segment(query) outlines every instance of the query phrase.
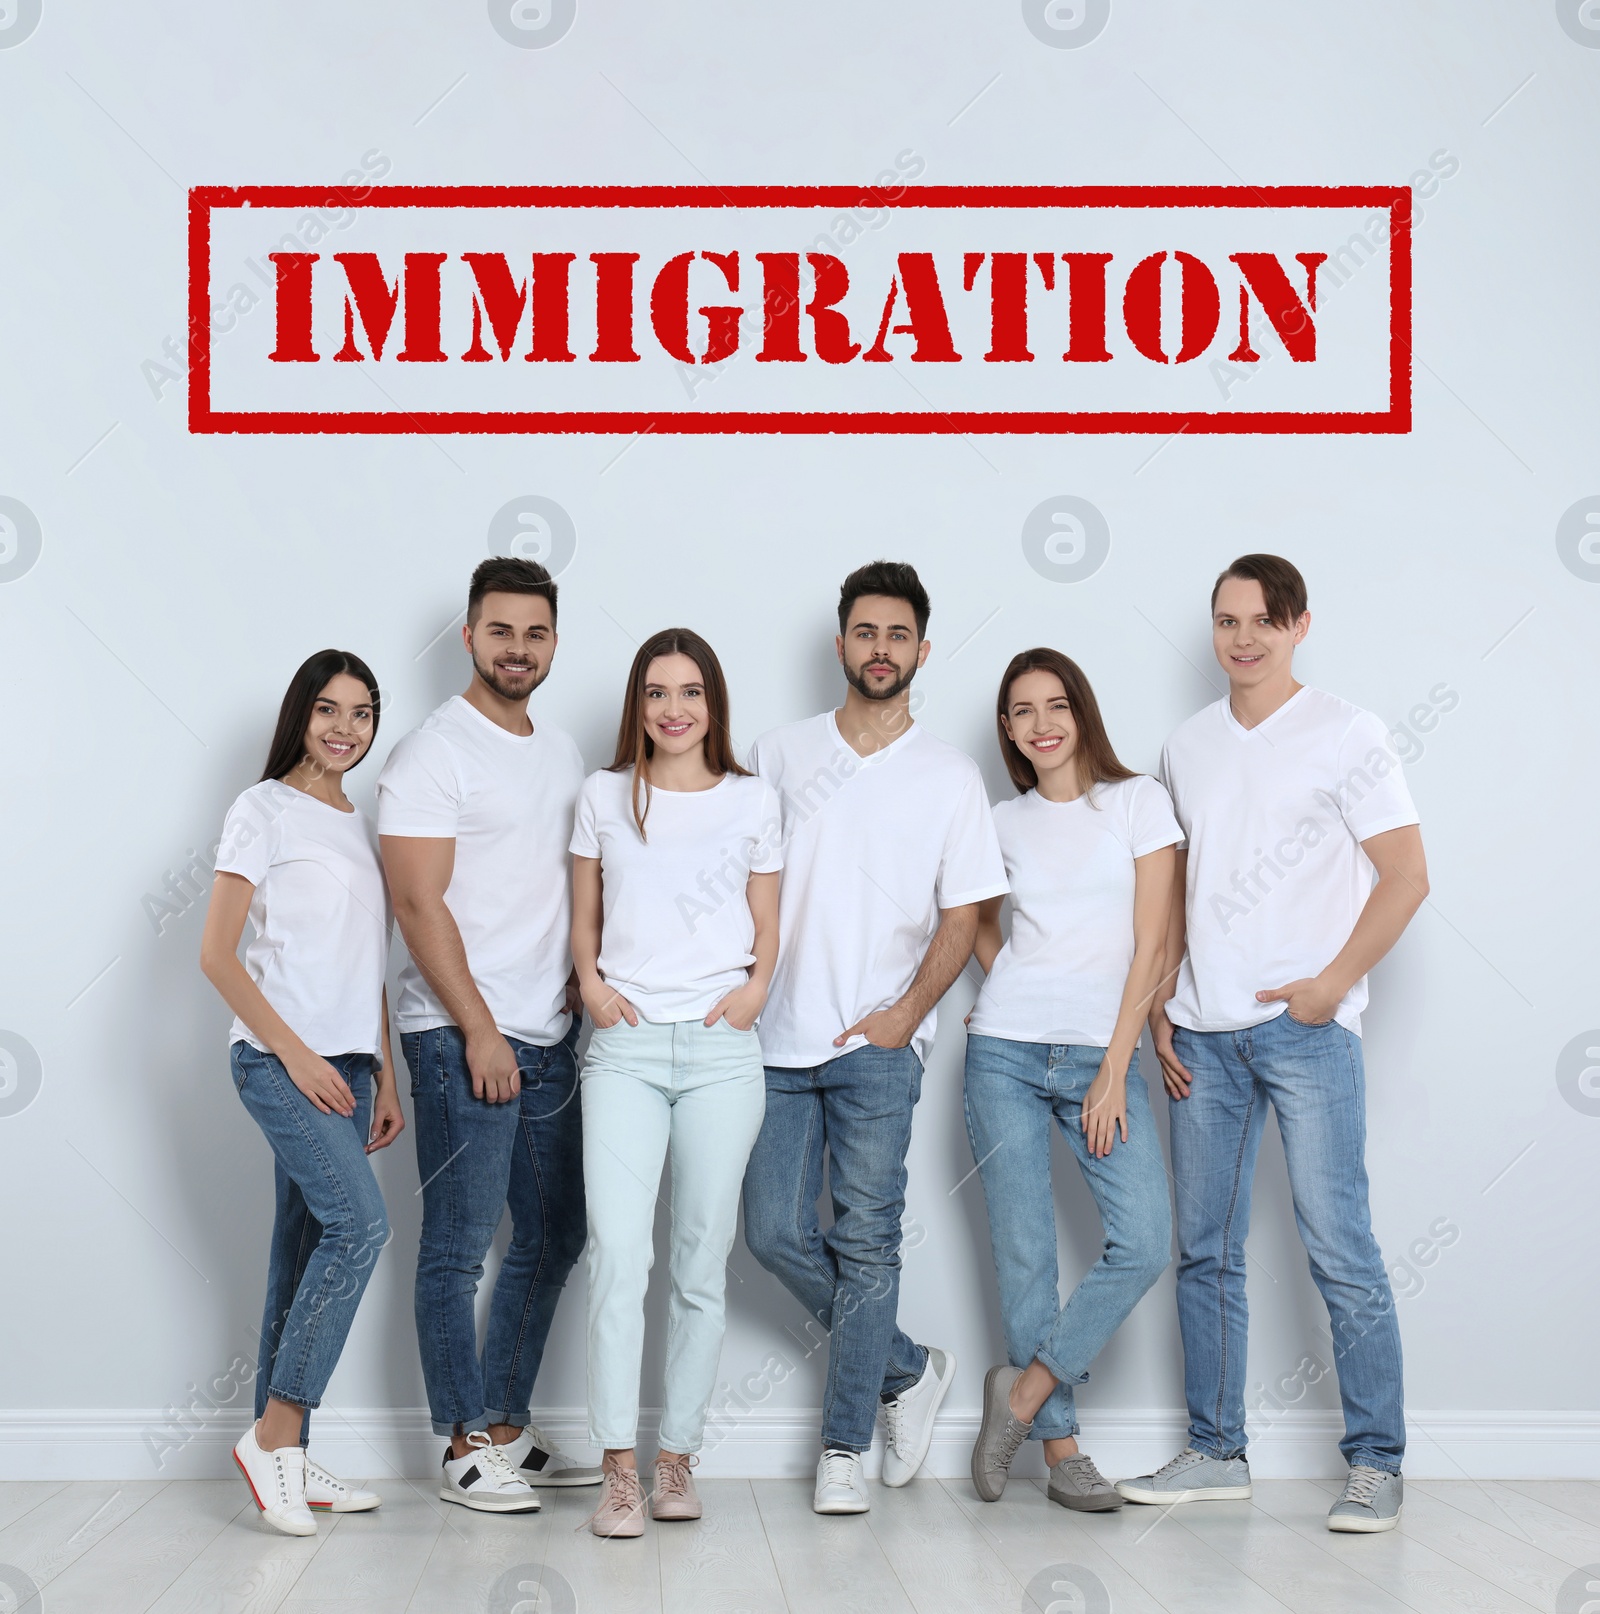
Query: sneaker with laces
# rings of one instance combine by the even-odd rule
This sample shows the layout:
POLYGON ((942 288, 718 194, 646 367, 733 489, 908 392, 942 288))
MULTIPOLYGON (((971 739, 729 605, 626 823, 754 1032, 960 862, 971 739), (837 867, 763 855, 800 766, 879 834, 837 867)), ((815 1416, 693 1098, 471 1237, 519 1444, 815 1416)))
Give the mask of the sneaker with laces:
POLYGON ((538 1511, 541 1505, 538 1496, 512 1466, 504 1448, 493 1443, 485 1431, 474 1431, 467 1436, 470 1449, 466 1456, 454 1458, 450 1446, 446 1447, 442 1464, 441 1499, 459 1504, 477 1511, 500 1513, 538 1511))
POLYGON ((1032 1428, 1032 1423, 1018 1420, 1010 1408, 1010 1393, 1021 1371, 1007 1363, 990 1369, 986 1375, 980 1428, 971 1456, 971 1474, 974 1486, 980 1498, 991 1502, 1000 1500, 1009 1476, 1009 1469, 1016 1453, 1032 1428))
POLYGON ((645 1500, 637 1469, 617 1463, 607 1463, 603 1468, 600 1496, 595 1510, 587 1522, 592 1535, 608 1539, 623 1539, 640 1537, 644 1530, 645 1500))
POLYGON ((866 1512, 871 1508, 865 1482, 863 1461, 860 1454, 842 1449, 828 1449, 823 1452, 818 1464, 812 1511, 821 1514, 854 1514, 866 1512))
POLYGON ((1061 1460, 1050 1469, 1047 1490, 1049 1500, 1075 1511, 1108 1511, 1121 1508, 1124 1498, 1100 1472, 1091 1458, 1080 1451, 1061 1460))
POLYGON ((536 1426, 528 1425, 515 1440, 505 1443, 508 1459, 527 1484, 536 1487, 560 1487, 598 1485, 603 1477, 601 1467, 583 1465, 559 1450, 556 1444, 536 1426))
POLYGON ((335 1513, 349 1513, 369 1511, 380 1507, 382 1499, 377 1493, 349 1485, 336 1477, 308 1455, 306 1459, 306 1502, 310 1509, 335 1513))
POLYGON ((1247 1500, 1252 1496, 1248 1464, 1242 1456, 1224 1459, 1210 1456, 1192 1447, 1186 1447, 1154 1473, 1117 1482, 1115 1489, 1124 1499, 1138 1503, 1161 1505, 1207 1500, 1247 1500))
POLYGON ((1327 1522, 1329 1530, 1338 1532, 1373 1533, 1396 1528, 1403 1505, 1403 1481, 1401 1475, 1358 1464, 1350 1469, 1343 1494, 1330 1510, 1327 1522))
POLYGON ((956 1367, 954 1353, 935 1347, 928 1347, 927 1363, 922 1378, 897 1397, 883 1403, 887 1434, 881 1473, 883 1483, 892 1488, 904 1486, 913 1478, 926 1458, 931 1442, 936 1414, 951 1385, 956 1367))
POLYGON ((651 1517, 657 1521, 698 1519, 702 1517, 703 1507, 692 1478, 691 1469, 698 1459, 692 1455, 671 1459, 659 1454, 655 1465, 654 1484, 650 1500, 651 1517))
POLYGON ((311 1536, 317 1533, 317 1522, 306 1503, 306 1460, 304 1450, 298 1443, 268 1451, 259 1446, 253 1423, 233 1449, 234 1459, 265 1522, 282 1533, 293 1536, 311 1536))

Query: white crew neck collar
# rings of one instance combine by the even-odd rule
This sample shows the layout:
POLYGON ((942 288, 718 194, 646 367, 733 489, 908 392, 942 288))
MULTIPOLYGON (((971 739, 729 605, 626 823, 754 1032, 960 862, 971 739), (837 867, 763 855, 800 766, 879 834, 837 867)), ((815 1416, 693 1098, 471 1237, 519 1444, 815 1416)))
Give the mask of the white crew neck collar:
MULTIPOLYGON (((536 723, 528 735, 516 735, 505 729, 480 711, 461 694, 452 697, 453 702, 470 715, 471 719, 488 731, 509 743, 519 745, 527 745, 539 737, 539 730, 536 723)), ((533 721, 530 713, 529 720, 531 725, 533 721)))

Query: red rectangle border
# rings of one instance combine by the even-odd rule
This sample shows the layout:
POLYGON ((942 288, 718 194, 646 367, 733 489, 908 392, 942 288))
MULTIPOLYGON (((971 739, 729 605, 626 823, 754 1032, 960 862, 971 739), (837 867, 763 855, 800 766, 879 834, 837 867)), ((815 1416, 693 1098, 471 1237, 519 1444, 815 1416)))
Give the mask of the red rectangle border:
POLYGON ((461 433, 708 434, 753 433, 950 434, 1325 433, 1402 434, 1411 430, 1411 190, 1392 186, 908 186, 895 196, 858 186, 375 186, 357 202, 334 186, 194 186, 189 193, 190 432, 205 434, 386 434, 461 433), (863 208, 1383 208, 1390 214, 1390 393, 1387 411, 1258 412, 1058 411, 1009 412, 597 411, 270 412, 214 411, 210 404, 210 216, 213 209, 318 207, 335 203, 342 207, 415 208, 863 208))

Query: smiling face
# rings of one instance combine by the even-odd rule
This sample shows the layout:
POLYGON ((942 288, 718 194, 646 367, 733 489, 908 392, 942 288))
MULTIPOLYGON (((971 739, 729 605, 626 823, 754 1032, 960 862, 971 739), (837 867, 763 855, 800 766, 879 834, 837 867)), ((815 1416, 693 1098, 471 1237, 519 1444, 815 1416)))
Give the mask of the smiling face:
POLYGON ((1056 770, 1076 766, 1079 732, 1062 680, 1053 672, 1036 669, 1017 676, 1008 690, 1003 719, 1007 735, 1034 769, 1041 782, 1056 770))
POLYGON ((1310 623, 1309 611, 1287 627, 1269 619, 1263 587, 1255 579, 1225 578, 1219 586, 1213 610, 1213 640, 1215 656, 1235 689, 1247 690, 1282 679, 1290 679, 1293 650, 1304 638, 1310 623))
POLYGON ((704 676, 693 658, 681 652, 653 658, 645 670, 643 694, 643 717, 645 733, 657 754, 680 755, 702 746, 709 731, 710 718, 704 676))
POLYGON ((307 761, 314 771, 342 774, 358 762, 370 746, 374 730, 374 713, 371 693, 363 682, 350 674, 340 673, 329 680, 314 701, 304 740, 307 761))
POLYGON ((490 591, 479 602, 477 613, 462 629, 478 677, 501 698, 512 702, 526 700, 548 675, 557 640, 549 601, 542 595, 490 591))
POLYGON ((925 660, 929 649, 928 641, 920 641, 913 609, 907 600, 864 594, 852 605, 845 633, 835 642, 847 682, 863 697, 872 701, 886 701, 904 692, 925 660))

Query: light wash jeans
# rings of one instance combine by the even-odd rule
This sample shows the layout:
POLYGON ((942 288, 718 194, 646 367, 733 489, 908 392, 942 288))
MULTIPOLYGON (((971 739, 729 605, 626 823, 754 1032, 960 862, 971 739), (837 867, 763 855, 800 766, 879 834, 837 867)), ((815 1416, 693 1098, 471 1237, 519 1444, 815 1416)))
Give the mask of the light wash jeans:
POLYGON ((371 1123, 372 1079, 377 1062, 370 1054, 345 1054, 328 1059, 352 1091, 356 1106, 352 1117, 319 1110, 293 1083, 280 1059, 242 1040, 231 1044, 230 1061, 236 1091, 274 1150, 276 1203, 256 1385, 256 1418, 264 1415, 268 1396, 308 1409, 302 1419, 301 1445, 309 1441, 309 1410, 318 1406, 338 1361, 375 1262, 391 1235, 383 1199, 365 1150, 371 1123))
POLYGON ((1383 1259, 1371 1228, 1365 1162, 1365 1096, 1361 1039, 1336 1023, 1308 1026, 1284 1013, 1250 1029, 1205 1033, 1175 1028, 1174 1052, 1195 1078, 1188 1098, 1170 1101, 1170 1134, 1180 1252, 1176 1288, 1192 1446, 1218 1458, 1238 1455, 1246 1445, 1244 1395, 1248 1322, 1244 1244, 1249 1230, 1252 1180, 1268 1105, 1276 1112, 1298 1227, 1315 1281, 1327 1305, 1346 1430, 1340 1449, 1348 1462, 1399 1473, 1405 1445, 1401 1346, 1394 1304, 1383 1259))
POLYGON ((720 1018, 711 1028, 698 1021, 629 1024, 624 1020, 592 1034, 581 1077, 584 1167, 589 1233, 588 1387, 590 1441, 603 1449, 631 1449, 637 1440, 646 1292, 653 1259, 653 1226, 664 1160, 671 1156, 670 1288, 665 1383, 658 1443, 673 1452, 693 1453, 701 1446, 724 1336, 726 1265, 736 1232, 740 1185, 766 1104, 761 1055, 755 1030, 739 1031, 720 1018))
POLYGON ((1103 1048, 1040 1044, 969 1034, 966 1051, 965 1110, 969 1139, 979 1167, 988 1211, 1008 1360, 1019 1369, 1038 1359, 1059 1381, 1034 1418, 1029 1438, 1054 1441, 1078 1434, 1073 1387, 1087 1380, 1090 1365, 1170 1261, 1172 1226, 1164 1162, 1135 1049, 1126 1082, 1127 1141, 1118 1135, 1108 1156, 1091 1156, 1080 1123, 1083 1100, 1104 1059, 1103 1048), (1061 1307, 1050 1161, 1052 1120, 1070 1144, 1100 1212, 1104 1233, 1103 1251, 1061 1307))
POLYGON ((815 1067, 767 1067, 767 1113, 745 1177, 745 1240, 760 1264, 776 1275, 830 1337, 821 1434, 823 1447, 863 1453, 870 1448, 880 1401, 899 1394, 923 1377, 928 1353, 896 1325, 907 1155, 923 1069, 913 1050, 865 1045, 815 1067), (822 1190, 825 1147, 834 1222, 824 1235, 816 1206, 822 1190))
POLYGON ((584 1245, 581 1130, 574 1051, 578 1021, 564 1040, 546 1047, 507 1038, 518 1060, 521 1087, 518 1097, 496 1104, 473 1096, 462 1033, 453 1025, 401 1036, 412 1079, 415 1140, 424 1209, 415 1282, 415 1312, 419 1349, 434 1433, 471 1432, 501 1423, 523 1427, 530 1421, 532 1392, 558 1300, 584 1245), (509 1204, 513 1235, 495 1282, 481 1356, 478 1350, 475 1303, 491 1241, 509 1204))

